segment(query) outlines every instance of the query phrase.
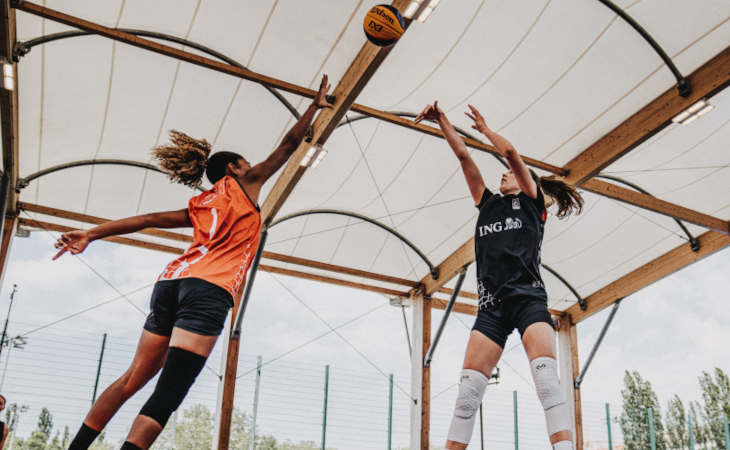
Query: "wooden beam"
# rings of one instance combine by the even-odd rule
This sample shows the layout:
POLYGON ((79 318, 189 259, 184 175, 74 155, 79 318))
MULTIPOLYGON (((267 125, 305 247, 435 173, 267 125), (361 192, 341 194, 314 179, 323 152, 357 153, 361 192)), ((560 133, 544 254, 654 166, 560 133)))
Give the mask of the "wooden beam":
POLYGON ((227 450, 230 446, 230 440, 233 410, 239 355, 240 343, 241 339, 233 339, 233 330, 235 326, 235 319, 237 316, 246 283, 245 276, 234 298, 234 304, 227 334, 228 339, 226 348, 225 365, 222 377, 223 385, 221 395, 221 403, 220 414, 217 425, 218 434, 217 439, 217 450, 227 450))
POLYGON ((576 323, 580 322, 612 304, 617 300, 624 298, 673 273, 725 248, 730 246, 730 235, 710 231, 703 234, 697 238, 701 249, 697 252, 692 251, 688 243, 683 244, 625 275, 597 291, 586 298, 587 309, 583 312, 578 305, 572 306, 566 310, 576 323))
POLYGON ((574 184, 580 184, 596 174, 616 160, 641 144, 671 123, 671 119, 698 101, 712 97, 730 84, 730 46, 693 72, 688 78, 693 92, 687 97, 681 97, 673 86, 641 109, 570 161, 565 167, 569 172, 565 181, 574 184))
MULTIPOLYGON (((18 202, 18 209, 21 210, 45 215, 89 224, 98 225, 106 223, 110 221, 110 219, 84 214, 69 211, 51 207, 22 202, 18 202)), ((146 228, 136 233, 157 237, 188 243, 192 243, 193 239, 191 235, 152 228, 146 228)))
MULTIPOLYGON (((268 251, 264 251, 262 257, 266 259, 349 275, 415 288, 420 286, 418 281, 401 278, 322 262, 268 251)), ((31 203, 19 202, 17 209, 49 216, 97 225, 109 222, 109 219, 99 217, 31 203)), ((192 242, 192 237, 186 234, 167 231, 154 228, 148 228, 137 233, 162 238, 188 243, 192 242)), ((459 296, 464 298, 477 299, 476 293, 461 290, 459 296)), ((454 290, 447 288, 440 288, 435 292, 451 294, 454 290)), ((72 228, 67 227, 53 230, 63 232, 70 230, 72 228)))
MULTIPOLYGON (((205 57, 107 27, 32 3, 25 1, 15 7, 25 12, 32 14, 143 49, 233 76, 241 78, 308 98, 313 98, 316 94, 315 90, 304 87, 205 57)), ((352 110, 397 125, 438 137, 444 138, 443 133, 438 128, 421 124, 416 124, 411 120, 370 107, 354 103, 354 99, 380 63, 391 47, 380 48, 368 43, 362 48, 369 47, 369 53, 381 53, 371 60, 374 64, 353 66, 346 76, 351 73, 353 75, 346 81, 353 88, 349 90, 335 90, 337 104, 342 103, 343 111, 352 110)), ((526 163, 530 165, 558 175, 564 175, 568 172, 559 167, 538 160, 522 156, 526 163)), ((467 146, 494 154, 498 154, 494 147, 477 140, 464 138, 467 146)), ((339 119, 331 121, 324 131, 325 140, 345 113, 336 114, 339 119)), ((407 6, 409 0, 396 0, 392 4, 402 10, 407 6)), ((367 55, 359 55, 355 62, 366 60, 367 55)), ((293 159, 299 161, 302 157, 297 153, 293 159)))
POLYGON ((600 195, 661 214, 701 226, 716 231, 726 234, 730 234, 730 222, 677 205, 646 194, 642 193, 593 178, 584 182, 581 186, 581 188, 600 195))
MULTIPOLYGON (((289 269, 269 265, 261 264, 258 269, 268 272, 341 286, 393 296, 405 297, 409 295, 408 292, 372 285, 289 269)), ((137 239, 117 236, 103 238, 103 240, 128 246, 178 255, 183 253, 184 249, 176 247, 154 243, 137 239)), ((27 218, 19 218, 20 226, 41 230, 57 232, 66 232, 75 230, 78 228, 27 218)), ((476 315, 476 306, 466 303, 457 302, 454 307, 454 312, 472 315, 476 315)), ((432 304, 435 309, 445 309, 448 300, 434 298, 432 304)), ((301 262, 304 266, 309 264, 299 257, 297 262, 293 262, 280 256, 287 256, 275 254, 278 260, 283 262, 294 263, 301 262)), ((347 269, 344 273, 360 276, 350 269, 342 268, 347 269)), ((375 279, 388 277, 366 272, 372 275, 377 275, 375 279)), ((338 265, 333 269, 340 269, 338 265)))
POLYGON ((570 362, 572 371, 571 386, 573 390, 573 396, 574 428, 575 432, 574 439, 576 450, 583 450, 584 446, 581 391, 579 387, 576 387, 574 382, 578 377, 580 373, 580 364, 578 354, 577 331, 577 325, 571 323, 569 328, 570 350, 570 362))
MULTIPOLYGON (((2 225, 0 229, 0 286, 3 280, 17 221, 17 195, 16 188, 18 180, 18 77, 17 64, 12 64, 12 68, 15 86, 13 90, 9 91, 0 87, 0 129, 2 146, 3 168, 3 175, 5 186, 4 198, 0 200, 3 205, 2 225)), ((8 62, 13 62, 12 50, 16 40, 16 24, 15 11, 9 7, 9 0, 1 0, 0 5, 0 56, 8 62)))
MULTIPOLYGON (((334 107, 321 110, 314 122, 311 143, 303 141, 289 160, 263 204, 261 210, 262 220, 264 224, 270 223, 279 211, 290 194, 307 169, 299 163, 313 143, 324 145, 338 124, 377 69, 394 46, 380 47, 366 41, 353 61, 333 91, 335 99, 334 107)), ((391 5, 402 11, 409 4, 409 0, 394 0, 391 5)), ((407 30, 410 21, 406 25, 407 30)))
MULTIPOLYGON (((421 433, 420 446, 421 450, 430 450, 430 399, 431 401, 430 367, 425 367, 423 357, 420 364, 422 374, 421 377, 421 433)), ((422 354, 427 356, 431 343, 431 299, 425 296, 422 300, 423 305, 422 324, 422 354)))
POLYGON ((468 241, 463 244, 440 264, 437 267, 439 271, 439 277, 434 280, 430 274, 422 278, 421 283, 424 291, 424 295, 430 295, 437 291, 457 274, 465 266, 472 263, 475 259, 474 241, 471 237, 468 241))
MULTIPOLYGON (((116 236, 110 236, 101 240, 103 240, 129 246, 179 255, 183 253, 185 249, 126 237, 116 236)), ((18 223, 22 226, 41 230, 59 232, 63 233, 76 230, 77 228, 38 220, 20 217, 18 223)))

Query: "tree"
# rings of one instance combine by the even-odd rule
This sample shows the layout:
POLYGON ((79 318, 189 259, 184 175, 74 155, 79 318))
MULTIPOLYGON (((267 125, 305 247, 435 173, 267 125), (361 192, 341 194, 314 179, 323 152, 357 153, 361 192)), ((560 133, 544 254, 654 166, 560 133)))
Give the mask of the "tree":
POLYGON ((623 403, 620 423, 624 436, 624 440, 627 450, 644 450, 650 448, 650 436, 648 418, 648 408, 652 408, 654 420, 653 421, 656 446, 657 450, 666 450, 666 444, 664 436, 664 428, 662 422, 660 408, 657 397, 648 380, 644 380, 637 371, 632 372, 626 371, 624 379, 624 388, 621 392, 623 403))
POLYGON ((667 410, 665 418, 667 439, 668 448, 680 450, 688 446, 689 440, 689 436, 687 424, 687 415, 683 404, 680 398, 676 394, 669 401, 667 405, 667 410))
POLYGON ((60 435, 59 431, 57 431, 51 442, 46 448, 46 450, 65 450, 65 448, 61 446, 60 435))
POLYGON ((39 415, 36 431, 35 429, 29 438, 24 442, 23 449, 26 450, 45 450, 53 427, 53 420, 50 411, 44 407, 39 415))
POLYGON ((704 405, 702 412, 702 417, 706 427, 708 442, 714 443, 717 448, 725 448, 724 419, 730 417, 730 377, 719 368, 717 366, 714 371, 714 377, 708 372, 703 372, 699 379, 704 405))
POLYGON ((696 401, 689 402, 689 409, 688 414, 691 419, 693 436, 694 436, 694 440, 697 446, 702 446, 703 449, 708 442, 708 430, 706 425, 701 422, 700 417, 701 405, 696 401))
POLYGON ((62 448, 66 450, 69 446, 70 442, 70 434, 68 426, 64 426, 64 432, 62 442, 62 448))

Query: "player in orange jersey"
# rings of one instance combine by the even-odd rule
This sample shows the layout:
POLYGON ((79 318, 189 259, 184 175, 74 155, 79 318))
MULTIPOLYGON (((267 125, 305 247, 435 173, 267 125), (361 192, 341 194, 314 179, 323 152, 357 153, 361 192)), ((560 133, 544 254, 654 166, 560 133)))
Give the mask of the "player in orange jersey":
POLYGON ((154 155, 171 179, 192 187, 198 187, 204 172, 214 187, 190 199, 187 209, 147 214, 110 222, 87 230, 64 233, 54 245, 60 250, 54 259, 69 251, 73 254, 81 253, 92 241, 110 236, 131 233, 150 227, 167 228, 194 227, 193 243, 184 254, 167 265, 154 287, 151 300, 151 311, 145 323, 135 356, 128 370, 101 394, 92 407, 68 449, 87 449, 120 407, 162 368, 155 390, 134 422, 122 449, 146 449, 150 447, 182 400, 202 369, 222 329, 235 294, 241 283, 257 249, 261 225, 261 218, 257 202, 262 185, 287 161, 303 140, 318 109, 332 106, 325 98, 330 87, 326 74, 311 105, 265 161, 253 166, 242 156, 231 152, 216 152, 209 156, 211 148, 207 141, 194 139, 177 131, 171 131, 171 144, 154 148, 154 155))

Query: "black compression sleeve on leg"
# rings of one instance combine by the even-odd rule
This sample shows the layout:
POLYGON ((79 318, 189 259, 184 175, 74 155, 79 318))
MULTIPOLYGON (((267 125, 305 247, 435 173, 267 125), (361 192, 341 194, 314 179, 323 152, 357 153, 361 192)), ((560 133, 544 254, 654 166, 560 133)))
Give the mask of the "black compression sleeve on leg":
POLYGON ((151 418, 158 422, 163 428, 170 416, 182 402, 189 389, 204 366, 207 357, 176 347, 170 347, 166 360, 153 393, 139 413, 151 418))
POLYGON ((79 430, 72 441, 68 449, 69 450, 87 450, 89 447, 100 433, 100 431, 95 430, 83 423, 79 430))
POLYGON ((121 447, 121 450, 141 450, 141 448, 134 444, 128 441, 125 441, 121 447))

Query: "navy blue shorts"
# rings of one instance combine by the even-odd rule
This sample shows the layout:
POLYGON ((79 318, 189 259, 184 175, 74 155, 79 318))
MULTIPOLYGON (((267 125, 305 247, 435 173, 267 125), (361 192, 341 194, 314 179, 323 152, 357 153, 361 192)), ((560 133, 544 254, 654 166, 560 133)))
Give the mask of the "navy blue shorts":
POLYGON ((158 335, 171 336, 173 327, 177 327, 201 335, 220 335, 230 308, 233 306, 233 299, 229 292, 219 286, 198 278, 184 278, 173 280, 164 280, 156 282, 152 293, 150 305, 151 310, 144 325, 145 330, 158 335))
POLYGON ((503 348, 509 335, 517 327, 521 338, 528 326, 540 322, 545 322, 555 328, 545 300, 528 297, 506 298, 496 305, 488 308, 480 308, 472 330, 480 332, 503 348))

